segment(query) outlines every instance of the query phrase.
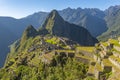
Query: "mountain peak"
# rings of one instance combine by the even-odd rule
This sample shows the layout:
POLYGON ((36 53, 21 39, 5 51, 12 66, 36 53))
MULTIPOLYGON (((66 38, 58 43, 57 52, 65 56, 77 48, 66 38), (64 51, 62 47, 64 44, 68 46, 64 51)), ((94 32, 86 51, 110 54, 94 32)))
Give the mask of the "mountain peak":
POLYGON ((35 28, 31 25, 30 25, 24 30, 27 31, 35 30, 35 28))
POLYGON ((51 11, 47 18, 42 26, 42 28, 46 29, 46 31, 47 29, 49 33, 52 33, 52 29, 55 27, 59 26, 64 23, 64 20, 63 19, 56 10, 52 10, 54 11, 51 11))
POLYGON ((35 28, 31 25, 29 25, 25 30, 23 34, 26 34, 27 37, 34 37, 37 32, 35 28))
POLYGON ((59 14, 56 10, 52 10, 54 11, 50 11, 52 12, 50 13, 45 21, 45 22, 42 27, 43 30, 47 30, 49 34, 50 34, 61 37, 65 37, 69 39, 77 42, 81 44, 82 45, 93 45, 98 41, 96 39, 92 37, 88 31, 84 28, 73 24, 69 23, 66 21, 64 21, 64 20, 59 14))
POLYGON ((63 19, 59 14, 57 11, 58 10, 52 10, 48 17, 48 18, 52 18, 54 21, 59 20, 63 20, 63 19))
POLYGON ((57 10, 52 10, 50 14, 58 14, 57 10))
POLYGON ((23 33, 21 40, 21 42, 25 41, 26 40, 30 37, 35 37, 37 34, 37 32, 35 28, 31 25, 29 25, 25 30, 23 33))

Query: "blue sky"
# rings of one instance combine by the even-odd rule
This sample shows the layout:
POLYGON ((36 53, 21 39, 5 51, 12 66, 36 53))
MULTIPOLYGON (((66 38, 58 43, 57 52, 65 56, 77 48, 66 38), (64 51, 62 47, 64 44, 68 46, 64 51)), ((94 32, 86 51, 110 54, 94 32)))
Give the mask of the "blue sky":
POLYGON ((109 6, 120 5, 120 0, 0 0, 0 16, 9 16, 17 18, 25 17, 26 16, 34 13, 35 12, 43 11, 48 12, 52 10, 53 9, 61 10, 68 7, 75 8, 81 7, 82 8, 98 8, 102 10, 104 10, 108 8, 109 6))

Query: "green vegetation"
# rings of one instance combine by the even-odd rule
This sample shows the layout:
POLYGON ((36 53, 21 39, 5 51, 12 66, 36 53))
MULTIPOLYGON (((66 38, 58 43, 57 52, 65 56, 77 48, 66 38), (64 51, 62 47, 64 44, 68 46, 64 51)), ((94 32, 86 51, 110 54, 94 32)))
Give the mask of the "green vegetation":
MULTIPOLYGON (((65 43, 61 42, 59 37, 51 36, 51 38, 44 36, 44 38, 41 36, 37 36, 35 37, 29 37, 29 38, 25 40, 25 42, 21 44, 21 41, 17 43, 17 42, 12 45, 11 47, 11 51, 8 56, 6 63, 3 69, 0 69, 0 79, 3 80, 72 80, 76 79, 81 80, 85 79, 87 77, 88 65, 83 63, 79 62, 74 58, 65 57, 61 55, 56 55, 55 56, 54 51, 61 53, 63 52, 68 53, 75 53, 75 49, 71 50, 72 49, 67 49, 63 47, 63 50, 62 48, 54 50, 52 48, 48 50, 47 48, 52 47, 56 45, 60 46, 62 46, 57 44, 61 44, 65 46, 66 41, 70 41, 63 38, 62 39, 65 43), (17 48, 17 50, 15 46, 19 46, 17 48), (34 47, 36 49, 31 49, 34 47), (56 42, 57 43, 52 43, 52 42, 56 42), (50 47, 47 47, 48 46, 50 47), (30 50, 32 51, 29 51, 30 50)), ((75 44, 73 45, 77 46, 79 45, 75 44)), ((67 46, 69 46, 68 44, 67 46)))
POLYGON ((89 76, 88 76, 85 80, 98 80, 93 77, 89 76))
POLYGON ((116 50, 117 49, 112 49, 112 52, 116 52, 116 53, 120 54, 120 51, 116 50))
POLYGON ((115 60, 119 62, 120 62, 120 58, 116 57, 112 55, 111 57, 110 55, 110 58, 115 60))
POLYGON ((117 45, 115 46, 120 46, 119 41, 114 39, 109 39, 108 42, 110 42, 112 44, 117 45))
POLYGON ((20 40, 15 42, 12 46, 11 44, 11 50, 8 56, 5 64, 3 68, 4 69, 0 69, 0 80, 82 80, 86 78, 89 79, 94 79, 92 78, 88 78, 87 75, 89 65, 85 63, 87 63, 90 61, 88 60, 93 60, 92 57, 88 57, 93 53, 94 48, 92 47, 80 47, 79 44, 89 46, 94 45, 97 41, 96 39, 91 36, 89 32, 85 29, 76 25, 65 22, 62 18, 58 13, 56 10, 52 11, 48 17, 40 30, 38 31, 32 26, 31 25, 27 27, 22 36, 20 40), (89 55, 88 56, 76 55, 76 47, 77 47, 81 48, 78 50, 83 51, 87 51, 89 55), (81 32, 84 32, 82 35, 81 32))
POLYGON ((112 63, 107 59, 103 59, 103 64, 106 66, 112 66, 112 63))
POLYGON ((94 74, 95 70, 95 66, 94 65, 90 65, 89 68, 88 73, 90 73, 94 74))
POLYGON ((107 79, 112 75, 112 71, 108 72, 109 71, 104 70, 101 76, 102 77, 106 79, 107 79))
MULTIPOLYGON (((42 28, 48 30, 46 31, 50 32, 48 33, 56 36, 65 37, 78 43, 82 45, 91 46, 92 46, 96 43, 98 42, 96 38, 93 38, 89 32, 85 29, 76 25, 68 23, 69 22, 64 21, 64 20, 59 14, 56 10, 53 10, 48 16, 43 25, 42 24, 42 28), (83 33, 81 35, 81 32, 85 32, 83 33), (87 37, 85 37, 86 34, 87 37)), ((54 45, 54 42, 48 40, 48 42, 52 42, 54 45)))
POLYGON ((38 33, 36 29, 31 25, 27 27, 23 33, 21 40, 21 43, 19 44, 23 44, 27 39, 36 37, 38 33))
POLYGON ((97 63, 96 62, 95 68, 99 71, 103 71, 101 65, 97 63))
MULTIPOLYGON (((59 61, 56 61, 60 59, 57 57, 56 56, 54 60, 53 58, 53 64, 52 62, 51 66, 45 64, 41 62, 40 62, 38 67, 34 66, 36 67, 32 67, 31 65, 31 67, 27 65, 26 66, 24 65, 19 65, 18 67, 14 67, 7 71, 5 69, 1 69, 0 74, 0 79, 7 80, 19 80, 17 79, 24 80, 72 80, 76 79, 81 80, 85 78, 86 77, 85 73, 86 75, 88 68, 88 66, 83 64, 79 62, 77 62, 73 59, 70 59, 70 58, 66 60, 64 65, 61 65, 64 63, 57 63, 60 64, 55 66, 55 63, 59 61)), ((64 59, 63 57, 62 62, 64 59)))
POLYGON ((86 47, 80 46, 82 47, 77 47, 77 50, 90 52, 91 54, 94 50, 94 47, 88 47, 90 46, 86 47))
POLYGON ((76 56, 80 58, 81 58, 89 60, 94 60, 90 57, 86 56, 84 56, 77 54, 76 56))
POLYGON ((52 37, 51 39, 47 38, 49 39, 46 39, 46 43, 47 42, 51 44, 55 44, 53 45, 58 44, 59 45, 60 44, 60 40, 56 37, 52 37))
POLYGON ((102 45, 106 47, 108 46, 108 43, 106 42, 101 42, 102 45))
POLYGON ((64 52, 71 53, 75 53, 75 51, 73 50, 54 50, 57 52, 64 52))
POLYGON ((120 67, 116 66, 116 64, 119 65, 120 59, 118 56, 119 56, 120 50, 119 52, 120 43, 119 45, 119 40, 113 39, 109 39, 109 40, 105 42, 101 42, 98 44, 96 44, 95 48, 96 52, 94 53, 98 53, 94 55, 99 55, 96 57, 100 58, 95 62, 99 62, 95 65, 95 69, 97 69, 97 71, 101 71, 103 73, 100 74, 100 78, 101 80, 106 79, 107 80, 108 79, 115 80, 113 79, 118 80, 117 76, 115 76, 120 74, 118 74, 119 68, 120 67), (115 61, 116 63, 115 65, 112 61, 115 61), (114 75, 115 73, 116 75, 114 75), (117 55, 114 55, 115 54, 117 55))

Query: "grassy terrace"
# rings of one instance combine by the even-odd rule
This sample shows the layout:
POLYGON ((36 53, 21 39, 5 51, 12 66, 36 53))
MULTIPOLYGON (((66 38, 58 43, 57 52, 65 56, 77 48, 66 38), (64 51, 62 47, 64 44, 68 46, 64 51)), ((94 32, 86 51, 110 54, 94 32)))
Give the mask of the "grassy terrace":
POLYGON ((57 52, 64 52, 71 53, 75 53, 75 51, 73 50, 54 50, 57 52))
POLYGON ((93 58, 91 58, 87 56, 83 56, 79 54, 76 54, 76 57, 80 57, 85 59, 89 59, 89 60, 93 61, 93 58))
POLYGON ((118 53, 119 55, 120 53, 120 51, 116 50, 117 49, 112 49, 112 51, 114 51, 118 53))
POLYGON ((47 41, 46 42, 53 44, 58 44, 60 40, 58 38, 54 37, 50 39, 45 40, 47 41))
POLYGON ((75 49, 85 51, 92 53, 94 51, 94 47, 78 47, 75 49))
POLYGON ((115 70, 115 73, 120 73, 120 68, 119 68, 114 65, 112 66, 115 70))
POLYGON ((36 66, 40 66, 39 65, 40 60, 36 55, 35 58, 34 58, 29 62, 32 64, 36 66))
POLYGON ((114 39, 110 39, 107 41, 117 46, 120 46, 119 41, 114 39))
POLYGON ((103 59, 103 64, 106 66, 112 66, 112 63, 107 59, 103 59))
POLYGON ((100 64, 96 63, 95 67, 98 71, 102 71, 102 68, 100 64))
POLYGON ((89 73, 90 73, 94 74, 95 66, 91 65, 90 66, 88 72, 89 73))
POLYGON ((120 62, 120 58, 118 58, 113 55, 109 57, 111 58, 119 62, 120 62))
POLYGON ((49 54, 51 53, 47 54, 45 54, 42 56, 46 59, 51 60, 53 59, 53 54, 49 54))
MULTIPOLYGON (((112 66, 115 70, 115 73, 119 73, 120 69, 120 68, 116 67, 113 63, 112 66)), ((111 58, 116 59, 117 59, 116 57, 112 56, 111 57, 111 58)), ((118 57, 119 61, 120 59, 118 57)))
POLYGON ((108 47, 108 43, 106 42, 101 42, 102 45, 106 47, 107 45, 108 47))

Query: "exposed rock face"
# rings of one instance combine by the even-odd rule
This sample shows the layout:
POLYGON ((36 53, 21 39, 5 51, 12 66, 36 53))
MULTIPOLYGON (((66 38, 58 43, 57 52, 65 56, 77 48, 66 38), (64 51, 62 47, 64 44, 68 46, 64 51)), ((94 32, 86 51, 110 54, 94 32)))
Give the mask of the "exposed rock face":
POLYGON ((50 34, 62 37, 70 38, 69 39, 77 42, 82 45, 93 45, 98 41, 96 39, 92 37, 90 33, 84 28, 76 25, 75 24, 71 24, 63 20, 61 16, 60 16, 56 10, 53 10, 48 16, 45 22, 42 27, 42 29, 43 29, 47 30, 50 34))

